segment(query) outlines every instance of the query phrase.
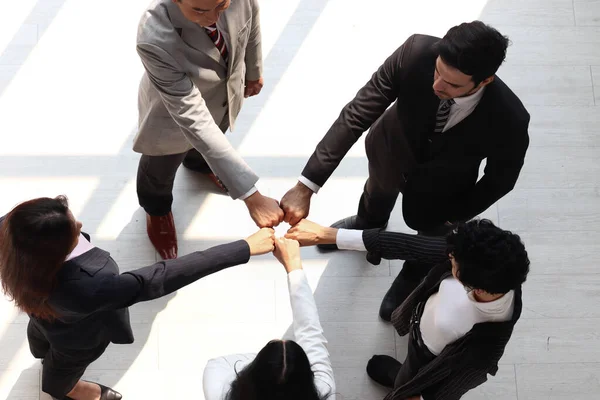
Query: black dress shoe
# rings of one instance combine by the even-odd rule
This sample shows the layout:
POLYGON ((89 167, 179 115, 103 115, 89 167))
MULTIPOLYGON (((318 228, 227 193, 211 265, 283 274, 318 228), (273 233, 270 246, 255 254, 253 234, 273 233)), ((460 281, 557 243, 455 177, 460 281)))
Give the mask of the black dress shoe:
POLYGON ((379 315, 382 320, 389 322, 391 321, 391 316, 394 310, 401 305, 414 290, 418 286, 419 282, 406 277, 400 272, 385 295, 380 306, 379 315))
MULTIPOLYGON (((122 395, 118 392, 114 390, 111 388, 107 387, 95 382, 85 381, 86 382, 98 385, 100 387, 101 391, 101 395, 100 400, 120 400, 122 399, 122 395)), ((73 400, 67 396, 65 396, 65 400, 73 400)))
POLYGON ((368 376, 374 381, 385 387, 392 388, 394 387, 396 377, 403 364, 392 357, 387 355, 374 355, 369 361, 366 368, 368 376))
MULTIPOLYGON (((339 220, 330 226, 333 228, 340 229, 344 229, 361 230, 375 228, 384 228, 387 226, 387 222, 381 226, 377 226, 368 223, 361 218, 356 215, 339 220)), ((316 246, 318 249, 326 251, 338 250, 337 244, 320 244, 316 246)))

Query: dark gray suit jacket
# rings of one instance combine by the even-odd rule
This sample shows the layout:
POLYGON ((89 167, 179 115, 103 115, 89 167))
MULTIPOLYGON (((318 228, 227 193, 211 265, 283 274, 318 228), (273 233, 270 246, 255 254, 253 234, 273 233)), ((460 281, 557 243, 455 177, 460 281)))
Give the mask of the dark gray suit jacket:
POLYGON ((57 284, 49 299, 49 303, 59 314, 59 318, 52 322, 40 319, 30 314, 30 319, 43 334, 53 347, 73 350, 82 349, 90 349, 108 341, 120 344, 132 343, 134 339, 130 323, 128 307, 136 303, 156 299, 171 293, 206 276, 232 266, 247 263, 250 257, 250 250, 246 241, 240 240, 232 243, 217 246, 172 260, 161 261, 149 266, 120 274, 118 266, 107 251, 97 248, 93 249, 64 263, 57 277, 57 284))
POLYGON ((370 168, 382 175, 376 178, 381 182, 407 181, 403 190, 403 215, 408 226, 416 230, 432 229, 449 221, 456 222, 471 219, 485 210, 513 188, 521 170, 529 143, 528 128, 530 116, 519 99, 498 77, 487 86, 480 102, 471 115, 441 135, 433 135, 437 109, 440 103, 432 88, 437 53, 434 46, 441 39, 419 34, 412 36, 389 57, 366 84, 344 108, 325 136, 317 146, 302 172, 303 176, 320 186, 324 185, 349 150, 363 133, 371 128, 365 142, 370 168), (479 165, 486 158, 485 175, 478 180, 479 165))

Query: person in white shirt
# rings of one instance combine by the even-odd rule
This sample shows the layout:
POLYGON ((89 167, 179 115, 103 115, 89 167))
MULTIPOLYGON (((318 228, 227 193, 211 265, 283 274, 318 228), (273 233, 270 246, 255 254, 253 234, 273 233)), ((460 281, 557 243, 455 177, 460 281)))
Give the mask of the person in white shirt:
POLYGON ((392 314, 391 321, 400 335, 410 334, 406 360, 402 363, 387 355, 374 355, 367 364, 367 373, 377 383, 393 389, 384 400, 455 400, 471 389, 485 382, 488 374, 495 375, 498 363, 522 310, 521 286, 526 280, 530 263, 526 250, 518 235, 498 228, 490 220, 481 219, 461 224, 444 239, 388 232, 379 229, 356 231, 326 227, 305 220, 289 230, 285 237, 296 239, 303 245, 336 244, 341 249, 364 250, 377 253, 384 258, 396 258, 435 263, 426 273, 426 278, 392 314))
POLYGON ((335 400, 335 382, 326 340, 320 322, 314 298, 302 267, 298 241, 279 237, 276 241, 274 253, 287 272, 290 299, 293 315, 293 328, 296 341, 286 340, 272 340, 257 354, 238 354, 225 356, 209 360, 204 372, 203 385, 205 400, 335 400))

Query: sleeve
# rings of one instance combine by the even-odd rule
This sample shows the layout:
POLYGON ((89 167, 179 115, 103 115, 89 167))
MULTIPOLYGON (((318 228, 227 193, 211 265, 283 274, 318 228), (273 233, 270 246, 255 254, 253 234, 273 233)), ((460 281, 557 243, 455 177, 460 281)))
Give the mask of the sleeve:
POLYGON ((336 244, 339 249, 346 250, 366 251, 363 241, 363 231, 357 230, 342 229, 338 229, 336 237, 336 244))
POLYGON ((299 181, 310 189, 316 194, 320 189, 321 187, 308 179, 305 177, 301 175, 298 179, 299 181))
POLYGON ((166 108, 173 119, 179 126, 183 134, 193 147, 200 152, 214 172, 228 189, 231 197, 236 199, 250 190, 258 180, 257 176, 232 146, 216 124, 199 90, 182 70, 172 56, 158 46, 145 43, 138 43, 137 50, 150 80, 159 93, 166 108))
POLYGON ((521 170, 524 164, 525 155, 529 145, 529 139, 527 131, 529 119, 518 127, 509 128, 517 139, 513 140, 507 140, 497 145, 494 154, 489 156, 487 159, 483 177, 478 181, 470 193, 464 196, 464 200, 450 220, 453 222, 469 220, 483 212, 514 188, 521 170))
POLYGON ((430 264, 434 264, 445 261, 449 258, 446 252, 446 242, 445 237, 434 237, 385 231, 381 229, 368 229, 363 232, 363 241, 367 251, 371 256, 391 260, 396 259, 416 261, 430 264))
POLYGON ((359 90, 354 99, 343 108, 338 118, 317 146, 302 172, 302 176, 322 187, 337 167, 345 155, 365 131, 369 128, 397 98, 402 80, 403 65, 403 59, 411 47, 415 36, 412 36, 386 60, 372 76, 365 86, 359 90))
POLYGON ((479 368, 465 366, 460 372, 454 373, 434 385, 423 390, 421 395, 424 400, 459 400, 468 391, 486 382, 487 380, 487 373, 483 370, 479 368))
POLYGON ((257 81, 262 75, 263 69, 260 22, 260 10, 257 0, 251 0, 252 8, 252 24, 245 55, 246 73, 246 81, 257 81))
POLYGON ((303 270, 295 270, 288 274, 288 284, 293 317, 293 326, 296 342, 304 349, 310 362, 315 377, 316 383, 322 395, 330 394, 335 392, 335 384, 332 366, 327 348, 327 341, 323 333, 314 297, 303 270))
MULTIPOLYGON (((411 391, 414 391, 415 395, 420 394, 424 400, 460 400, 465 393, 474 388, 486 382, 487 378, 488 367, 485 361, 481 360, 477 349, 469 348, 466 353, 456 353, 449 345, 427 366, 423 370, 427 369, 426 373, 421 371, 409 382, 411 391), (448 356, 452 358, 452 361, 448 360, 448 356)), ((397 395, 402 390, 406 391, 406 388, 399 387, 395 389, 386 396, 384 400, 398 399, 397 395)))
POLYGON ((197 252, 172 260, 165 260, 146 267, 120 274, 102 277, 92 289, 85 287, 86 293, 79 293, 84 299, 79 302, 82 312, 91 313, 128 307, 136 303, 156 299, 171 293, 204 277, 230 267, 248 262, 250 255, 250 250, 246 241, 241 240, 232 243, 216 246, 205 251, 197 252))
POLYGON ((236 354, 227 356, 215 358, 208 361, 203 374, 203 391, 206 400, 222 400, 230 388, 232 383, 236 378, 236 374, 240 372, 246 365, 254 359, 255 354, 236 354))

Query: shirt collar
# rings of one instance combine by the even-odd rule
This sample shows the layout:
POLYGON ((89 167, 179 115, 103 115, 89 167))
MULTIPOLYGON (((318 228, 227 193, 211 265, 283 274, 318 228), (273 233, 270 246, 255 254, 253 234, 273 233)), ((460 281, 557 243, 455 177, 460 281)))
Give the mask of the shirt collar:
POLYGON ((74 249, 67 257, 65 261, 68 261, 81 255, 94 248, 94 246, 89 242, 87 240, 84 236, 80 233, 78 240, 78 243, 74 249))
POLYGON ((473 106, 477 104, 481 99, 483 95, 486 88, 482 87, 476 92, 468 96, 463 97, 459 97, 452 99, 455 101, 455 105, 461 108, 463 108, 473 106))

